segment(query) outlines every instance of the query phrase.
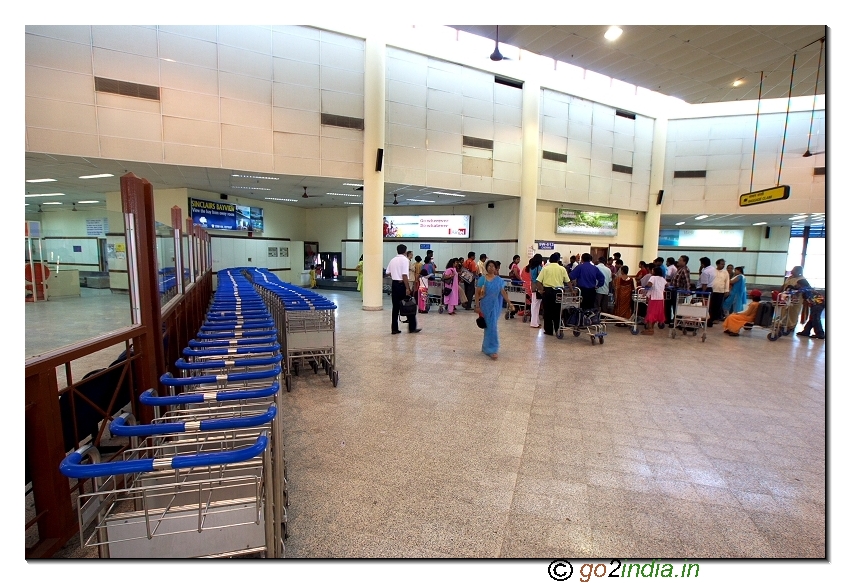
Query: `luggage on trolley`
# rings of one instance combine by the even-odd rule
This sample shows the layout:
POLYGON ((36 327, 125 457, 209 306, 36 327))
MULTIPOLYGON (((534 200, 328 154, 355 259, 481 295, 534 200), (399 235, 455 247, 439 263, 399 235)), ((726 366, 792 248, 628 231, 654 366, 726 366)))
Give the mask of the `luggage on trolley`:
POLYGON ((557 322, 558 327, 554 332, 559 339, 564 337, 563 329, 571 329, 574 337, 578 337, 583 333, 588 334, 592 345, 604 343, 604 338, 607 334, 607 326, 601 319, 598 308, 581 310, 581 291, 577 288, 567 289, 557 288, 556 293, 556 301, 560 306, 560 317, 557 322))
POLYGON ((704 343, 707 335, 706 331, 707 325, 710 293, 708 292, 686 290, 680 289, 677 294, 674 319, 670 334, 670 338, 675 338, 679 329, 685 336, 689 330, 695 337, 701 329, 701 338, 704 343))
POLYGON ((443 306, 444 302, 444 297, 443 293, 444 289, 444 283, 440 278, 432 279, 428 278, 428 287, 426 307, 426 311, 430 311, 430 307, 434 305, 438 306, 438 312, 443 314, 444 308, 443 306))
POLYGON ((769 325, 770 330, 767 337, 770 341, 775 341, 784 336, 790 335, 794 330, 797 324, 794 317, 795 313, 794 307, 803 303, 803 297, 801 291, 794 289, 789 289, 778 294, 775 300, 771 302, 773 309, 773 316, 769 325))
POLYGON ((505 288, 511 305, 515 307, 515 311, 508 310, 505 315, 505 320, 514 318, 515 314, 521 313, 523 317, 523 322, 527 322, 530 318, 530 298, 523 282, 513 279, 510 283, 506 283, 505 288))

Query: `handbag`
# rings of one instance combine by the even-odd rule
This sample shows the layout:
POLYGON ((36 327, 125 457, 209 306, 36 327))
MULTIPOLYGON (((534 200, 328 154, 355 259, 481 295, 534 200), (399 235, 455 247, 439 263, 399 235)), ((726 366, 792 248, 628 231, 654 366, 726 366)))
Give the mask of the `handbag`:
POLYGON ((444 286, 443 291, 443 297, 448 297, 453 292, 452 287, 448 286, 444 286))
POLYGON ((406 296, 401 302, 399 309, 399 314, 402 316, 407 316, 416 315, 418 308, 416 300, 411 296, 406 296))
POLYGON ((474 282, 475 276, 469 269, 463 268, 459 273, 459 277, 464 283, 470 284, 474 282))

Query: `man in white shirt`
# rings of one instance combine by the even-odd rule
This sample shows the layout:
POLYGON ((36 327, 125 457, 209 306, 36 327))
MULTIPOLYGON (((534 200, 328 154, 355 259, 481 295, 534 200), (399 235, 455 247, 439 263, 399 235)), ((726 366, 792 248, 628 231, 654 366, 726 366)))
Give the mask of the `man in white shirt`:
POLYGON ((725 298, 729 292, 729 276, 728 272, 725 268, 725 259, 718 259, 716 262, 715 274, 712 282, 712 292, 709 301, 709 314, 708 327, 713 326, 714 321, 720 321, 724 319, 723 314, 722 305, 725 298))
MULTIPOLYGON (((392 311, 391 334, 397 334, 401 333, 398 326, 400 309, 402 300, 408 296, 408 286, 409 260, 406 255, 407 247, 403 243, 397 246, 397 256, 390 261, 386 270, 386 274, 390 276, 392 280, 392 311)), ((409 332, 413 333, 417 333, 421 331, 416 325, 416 312, 408 316, 408 321, 409 332)))
POLYGON ((600 310, 600 312, 608 312, 609 286, 611 282, 612 276, 611 270, 605 264, 606 259, 602 255, 595 263, 596 267, 602 274, 605 279, 605 283, 596 289, 596 308, 600 310))

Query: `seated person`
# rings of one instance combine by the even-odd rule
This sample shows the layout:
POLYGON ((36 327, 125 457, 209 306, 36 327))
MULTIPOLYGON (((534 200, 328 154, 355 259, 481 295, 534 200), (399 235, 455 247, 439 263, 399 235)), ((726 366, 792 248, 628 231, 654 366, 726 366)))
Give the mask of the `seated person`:
POLYGON ((731 314, 723 321, 724 333, 734 336, 739 336, 740 331, 745 325, 754 321, 759 305, 761 297, 761 293, 757 290, 753 290, 751 297, 752 300, 745 310, 737 313, 731 314))

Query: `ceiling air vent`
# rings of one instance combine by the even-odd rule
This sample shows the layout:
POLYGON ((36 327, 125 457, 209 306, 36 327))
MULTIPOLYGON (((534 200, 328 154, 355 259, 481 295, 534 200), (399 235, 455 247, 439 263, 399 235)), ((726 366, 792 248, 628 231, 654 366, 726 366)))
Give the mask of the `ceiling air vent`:
POLYGON ((637 119, 636 118, 636 114, 635 113, 624 110, 617 109, 615 113, 618 116, 633 120, 637 119))
POLYGON ((815 167, 814 170, 813 175, 816 176, 825 176, 825 166, 823 167, 815 167))
POLYGON ((492 150, 494 145, 494 141, 492 140, 482 139, 464 135, 463 138, 463 146, 484 149, 488 149, 492 150))
POLYGON ((544 159, 559 162, 567 163, 567 155, 565 154, 543 150, 542 157, 544 159))
POLYGON ((612 171, 614 172, 618 172, 627 174, 631 174, 633 173, 633 169, 632 167, 616 164, 612 164, 612 171))
POLYGON ((139 98, 154 100, 160 100, 160 88, 155 86, 98 77, 95 77, 95 90, 99 92, 110 93, 139 98))
POLYGON ((361 118, 350 117, 339 115, 325 113, 321 113, 321 125, 333 126, 360 130, 364 130, 364 120, 361 118))
POLYGON ((674 178, 705 178, 707 173, 705 170, 685 170, 681 171, 674 171, 674 178))
POLYGON ((523 82, 508 78, 499 76, 494 76, 494 82, 500 84, 519 89, 523 89, 523 82))

